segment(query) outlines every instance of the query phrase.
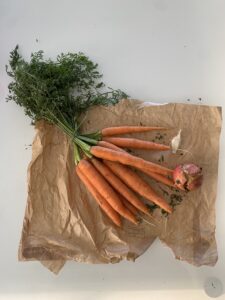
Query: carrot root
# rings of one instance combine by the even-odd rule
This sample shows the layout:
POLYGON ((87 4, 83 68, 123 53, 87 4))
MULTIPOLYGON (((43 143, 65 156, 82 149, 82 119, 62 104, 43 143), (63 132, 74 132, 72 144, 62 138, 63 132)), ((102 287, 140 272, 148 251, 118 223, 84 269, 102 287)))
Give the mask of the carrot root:
POLYGON ((109 142, 102 140, 98 142, 98 146, 100 146, 113 150, 123 152, 125 152, 125 150, 124 150, 121 148, 120 148, 117 146, 109 142))
POLYGON ((163 175, 152 172, 146 171, 148 170, 143 170, 143 174, 144 173, 157 181, 158 181, 168 186, 175 187, 174 182, 170 179, 165 176, 163 176, 163 175))
POLYGON ((84 159, 79 162, 78 167, 81 172, 92 182, 92 184, 102 197, 122 216, 132 222, 136 224, 138 223, 138 222, 135 216, 128 211, 123 205, 120 199, 117 194, 114 190, 108 183, 105 179, 92 164, 92 163, 87 160, 84 160, 84 159))
POLYGON ((161 151, 165 151, 170 150, 170 146, 149 141, 142 140, 134 138, 129 138, 111 137, 104 137, 103 140, 104 141, 108 142, 117 146, 121 147, 137 149, 150 150, 161 151))
POLYGON ((150 162, 138 157, 132 155, 126 152, 121 152, 99 146, 92 146, 90 151, 92 155, 96 156, 96 157, 111 161, 119 162, 126 165, 129 165, 141 170, 145 169, 150 171, 153 172, 165 175, 172 175, 173 171, 169 169, 154 163, 150 162))
POLYGON ((96 158, 92 158, 91 161, 95 167, 102 175, 120 195, 120 200, 122 196, 134 206, 141 211, 146 214, 149 214, 148 208, 145 205, 136 195, 118 176, 116 176, 110 168, 96 158))
POLYGON ((120 126, 116 127, 111 127, 102 129, 101 134, 103 136, 109 136, 125 134, 132 133, 136 133, 152 131, 157 130, 167 130, 167 128, 163 127, 158 127, 140 126, 120 126))
POLYGON ((169 213, 171 213, 172 209, 170 205, 160 196, 153 190, 147 182, 130 169, 127 167, 121 164, 109 161, 104 160, 104 163, 122 180, 132 189, 139 194, 152 202, 156 204, 169 213))
POLYGON ((78 167, 76 169, 76 173, 87 189, 94 198, 99 205, 100 207, 105 213, 112 221, 115 224, 120 227, 121 227, 121 220, 119 215, 109 204, 98 192, 91 183, 85 175, 80 171, 78 167))
POLYGON ((126 199, 122 196, 120 194, 120 197, 124 206, 129 210, 136 216, 138 216, 139 211, 138 210, 135 206, 134 206, 126 199))

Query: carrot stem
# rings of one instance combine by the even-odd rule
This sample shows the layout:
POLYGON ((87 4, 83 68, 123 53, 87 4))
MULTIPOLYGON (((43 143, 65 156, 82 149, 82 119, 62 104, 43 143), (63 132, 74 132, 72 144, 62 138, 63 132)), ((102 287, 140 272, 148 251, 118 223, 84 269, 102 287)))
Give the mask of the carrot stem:
POLYGON ((79 139, 86 142, 91 144, 92 145, 97 145, 98 143, 99 142, 95 139, 81 135, 79 135, 78 138, 79 139))
POLYGON ((80 155, 79 150, 76 144, 74 142, 74 156, 75 164, 77 165, 79 163, 80 159, 80 155))
POLYGON ((101 139, 101 132, 99 131, 96 132, 84 134, 81 135, 87 137, 93 139, 94 139, 98 141, 101 139))

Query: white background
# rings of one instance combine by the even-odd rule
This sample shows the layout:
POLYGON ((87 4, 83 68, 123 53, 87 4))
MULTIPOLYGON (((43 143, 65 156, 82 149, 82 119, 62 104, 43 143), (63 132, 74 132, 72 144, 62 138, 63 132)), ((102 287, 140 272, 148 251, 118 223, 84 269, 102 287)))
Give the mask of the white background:
MULTIPOLYGON (((219 260, 215 268, 207 267, 196 268, 174 259, 173 254, 158 241, 141 257, 135 263, 125 262, 115 265, 84 265, 71 262, 67 264, 58 276, 52 274, 37 262, 19 263, 17 259, 17 252, 26 202, 26 169, 31 157, 31 149, 27 145, 31 144, 34 134, 34 130, 20 108, 13 103, 5 103, 8 80, 4 68, 8 60, 9 51, 19 42, 23 56, 28 58, 31 51, 44 50, 47 56, 53 57, 60 52, 75 51, 82 51, 99 64, 100 70, 104 72, 104 80, 110 86, 124 90, 133 98, 161 102, 169 101, 198 103, 201 97, 203 104, 224 106, 225 96, 225 0, 219 0, 70 0, 26 0, 0 0, 0 177, 0 299, 32 299, 48 299, 186 299, 208 299, 203 290, 203 284, 206 278, 215 276, 225 283, 225 257, 224 234, 225 223, 224 216, 225 211, 223 178, 225 169, 224 153, 225 147, 224 135, 222 135, 218 193, 216 206, 217 216, 217 225, 216 236, 218 243, 219 260)), ((225 294, 219 299, 225 299, 225 294)))

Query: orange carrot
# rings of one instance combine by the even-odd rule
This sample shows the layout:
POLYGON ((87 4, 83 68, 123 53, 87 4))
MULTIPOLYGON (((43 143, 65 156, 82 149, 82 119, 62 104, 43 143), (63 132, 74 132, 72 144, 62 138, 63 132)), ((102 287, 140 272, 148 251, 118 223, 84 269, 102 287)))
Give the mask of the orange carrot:
POLYGON ((132 190, 125 185, 124 182, 119 179, 107 166, 97 159, 92 157, 91 161, 95 167, 102 175, 111 185, 116 191, 120 194, 134 206, 141 211, 147 214, 149 214, 148 208, 142 203, 132 190))
POLYGON ((94 198, 101 208, 106 214, 117 226, 121 227, 121 221, 120 216, 109 204, 98 192, 87 178, 79 169, 80 168, 76 168, 76 172, 80 179, 83 183, 87 189, 94 198))
POLYGON ((166 185, 173 187, 175 187, 174 182, 170 179, 165 176, 163 176, 163 175, 152 172, 146 171, 148 170, 143 170, 143 174, 144 173, 148 175, 152 178, 155 179, 155 180, 165 184, 166 185))
MULTIPOLYGON (((169 186, 174 187, 174 182, 170 179, 165 176, 162 175, 157 173, 152 172, 145 170, 143 170, 143 172, 151 177, 156 180, 169 186)), ((104 141, 99 141, 98 144, 100 146, 114 150, 125 152, 126 151, 108 142, 104 141)))
POLYGON ((140 126, 120 126, 118 127, 111 127, 102 129, 101 133, 103 137, 104 136, 109 136, 125 134, 131 133, 135 133, 146 132, 156 130, 167 130, 167 128, 163 127, 158 127, 140 126))
POLYGON ((121 199, 124 206, 129 210, 136 216, 138 216, 139 211, 138 210, 135 206, 134 206, 122 196, 120 194, 120 199, 121 199))
POLYGON ((165 151, 170 150, 170 146, 149 141, 146 141, 134 138, 129 138, 111 137, 106 137, 102 140, 105 141, 120 147, 131 148, 137 149, 150 150, 165 151))
POLYGON ((126 151, 122 149, 113 144, 110 143, 106 141, 101 140, 100 142, 99 140, 97 145, 100 146, 110 149, 118 151, 124 152, 126 151))
POLYGON ((77 168, 86 176, 95 188, 99 193, 112 207, 112 208, 125 218, 134 223, 137 224, 138 222, 135 216, 132 214, 125 208, 117 194, 104 178, 88 160, 82 159, 79 163, 77 168))
POLYGON ((104 160, 104 163, 122 180, 131 188, 139 194, 149 200, 153 202, 169 213, 171 213, 172 209, 170 205, 160 196, 150 187, 150 185, 129 168, 121 164, 109 161, 104 160))
POLYGON ((129 165, 141 170, 145 169, 150 171, 153 172, 165 175, 172 175, 173 171, 160 165, 150 162, 138 157, 132 155, 126 152, 121 152, 106 148, 99 146, 92 146, 90 151, 92 155, 97 156, 95 157, 101 158, 106 160, 119 162, 126 165, 129 165))

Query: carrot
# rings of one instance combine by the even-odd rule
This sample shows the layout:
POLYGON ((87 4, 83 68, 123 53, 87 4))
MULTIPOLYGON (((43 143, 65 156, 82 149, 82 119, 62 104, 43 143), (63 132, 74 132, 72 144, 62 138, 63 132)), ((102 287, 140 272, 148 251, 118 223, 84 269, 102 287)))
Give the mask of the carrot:
POLYGON ((95 167, 102 175, 111 185, 116 191, 120 194, 134 206, 141 211, 147 214, 149 214, 148 208, 144 205, 131 189, 126 186, 123 181, 120 180, 107 166, 97 159, 92 157, 91 161, 95 167))
POLYGON ((165 175, 172 175, 173 171, 169 169, 154 163, 150 162, 138 157, 132 155, 126 152, 121 152, 99 146, 92 146, 90 151, 92 155, 97 156, 95 157, 101 158, 106 160, 119 162, 123 164, 132 166, 138 169, 142 170, 144 169, 153 172, 165 175))
POLYGON ((138 212, 139 213, 137 208, 134 206, 122 196, 120 196, 120 200, 121 199, 124 206, 129 210, 136 216, 138 216, 138 212))
POLYGON ((122 134, 135 133, 146 132, 156 130, 167 130, 167 128, 163 127, 158 127, 140 126, 121 126, 117 127, 111 127, 102 129, 101 134, 103 137, 106 136, 120 135, 122 134))
POLYGON ((174 182, 170 179, 165 176, 163 176, 163 175, 152 172, 151 172, 144 170, 143 169, 143 173, 147 174, 148 175, 152 178, 155 179, 155 180, 165 184, 166 185, 173 187, 175 187, 174 182))
POLYGON ((101 140, 100 142, 99 140, 97 145, 100 146, 110 149, 119 151, 124 152, 126 151, 122 149, 113 144, 106 141, 101 140))
POLYGON ((80 168, 76 168, 76 172, 80 179, 83 183, 87 189, 94 198, 101 208, 106 214, 113 222, 115 224, 120 227, 121 227, 121 221, 120 216, 109 204, 98 192, 87 178, 79 169, 80 168))
POLYGON ((170 150, 170 146, 162 144, 155 143, 150 141, 146 141, 134 138, 129 138, 111 137, 106 137, 102 139, 105 141, 120 147, 130 148, 148 150, 152 150, 165 151, 170 150))
POLYGON ((131 188, 139 194, 149 200, 153 202, 169 213, 171 213, 172 209, 169 204, 150 187, 150 185, 129 168, 121 164, 104 160, 104 163, 122 180, 131 188))
POLYGON ((136 217, 125 208, 117 194, 104 178, 88 160, 82 159, 79 163, 77 168, 86 176, 95 188, 104 199, 111 205, 113 209, 119 213, 122 216, 132 222, 136 224, 138 223, 136 217))
MULTIPOLYGON (((157 173, 151 172, 146 170, 142 170, 143 172, 151 177, 156 180, 169 186, 174 187, 174 182, 170 179, 165 176, 162 175, 157 173)), ((125 152, 126 151, 106 141, 99 141, 98 144, 100 146, 114 150, 125 152)))

